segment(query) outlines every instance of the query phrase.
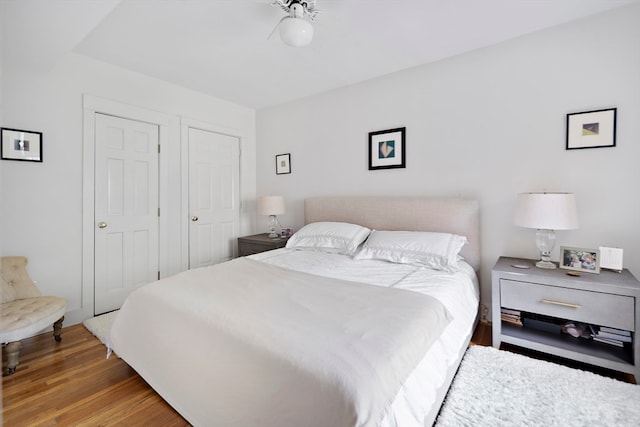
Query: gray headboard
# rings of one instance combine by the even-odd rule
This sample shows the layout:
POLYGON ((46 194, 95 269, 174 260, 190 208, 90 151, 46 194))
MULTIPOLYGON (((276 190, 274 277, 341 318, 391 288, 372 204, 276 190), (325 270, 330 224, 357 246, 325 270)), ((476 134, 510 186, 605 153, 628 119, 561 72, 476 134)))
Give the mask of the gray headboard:
POLYGON ((401 230, 446 232, 466 236, 469 243, 463 247, 461 254, 470 265, 478 272, 480 264, 480 233, 479 204, 477 200, 454 198, 406 197, 315 197, 305 199, 305 223, 325 221, 346 222, 362 225, 375 230, 401 230))

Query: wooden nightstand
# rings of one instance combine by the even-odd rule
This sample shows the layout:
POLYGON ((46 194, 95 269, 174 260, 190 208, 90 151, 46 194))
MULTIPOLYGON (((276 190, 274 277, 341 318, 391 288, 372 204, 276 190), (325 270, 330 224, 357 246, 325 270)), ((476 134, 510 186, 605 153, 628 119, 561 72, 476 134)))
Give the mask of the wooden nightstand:
POLYGON ((594 365, 632 374, 640 381, 640 340, 637 335, 640 330, 640 282, 626 269, 621 272, 603 271, 599 274, 582 273, 579 277, 568 276, 566 270, 560 268, 549 270, 537 268, 534 260, 500 257, 492 271, 492 326, 493 346, 497 348, 503 342, 594 365), (592 325, 609 327, 630 332, 631 342, 621 347, 582 338, 575 338, 551 327, 547 331, 539 326, 552 325, 548 320, 563 319, 592 325), (502 307, 521 313, 524 321, 522 326, 501 318, 502 307), (529 265, 530 269, 520 269, 511 265, 529 265), (539 323, 542 318, 546 323, 539 323))
POLYGON ((281 238, 273 239, 268 236, 268 232, 254 235, 239 237, 238 240, 238 256, 245 256, 285 247, 285 246, 289 238, 281 238))

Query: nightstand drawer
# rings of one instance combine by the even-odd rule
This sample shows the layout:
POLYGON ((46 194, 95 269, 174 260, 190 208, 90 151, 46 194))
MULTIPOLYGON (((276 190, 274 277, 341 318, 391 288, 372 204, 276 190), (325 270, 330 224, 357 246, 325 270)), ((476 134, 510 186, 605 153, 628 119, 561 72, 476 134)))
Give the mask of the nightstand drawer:
POLYGON ((272 238, 268 237, 268 233, 257 234, 257 235, 238 237, 238 256, 244 256, 251 255, 271 250, 285 247, 288 240, 288 238, 272 238))
POLYGON ((243 242, 240 246, 240 251, 239 256, 245 256, 259 253, 274 249, 274 245, 268 245, 257 243, 247 242, 243 242))
POLYGON ((501 306, 528 312, 535 313, 602 326, 607 326, 631 331, 635 330, 634 321, 635 299, 629 296, 617 295, 523 282, 501 279, 500 283, 501 291, 501 306))

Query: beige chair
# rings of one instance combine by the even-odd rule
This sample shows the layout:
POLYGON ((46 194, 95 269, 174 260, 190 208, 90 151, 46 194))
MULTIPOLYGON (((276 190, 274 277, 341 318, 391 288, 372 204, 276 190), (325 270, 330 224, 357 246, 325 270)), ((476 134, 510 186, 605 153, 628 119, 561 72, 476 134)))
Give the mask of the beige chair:
POLYGON ((19 256, 2 257, 0 267, 1 302, 0 311, 0 340, 7 355, 7 369, 2 376, 8 376, 14 373, 18 362, 21 345, 21 340, 32 336, 53 323, 55 341, 59 342, 66 306, 66 299, 52 296, 42 296, 40 291, 26 272, 27 258, 19 256))

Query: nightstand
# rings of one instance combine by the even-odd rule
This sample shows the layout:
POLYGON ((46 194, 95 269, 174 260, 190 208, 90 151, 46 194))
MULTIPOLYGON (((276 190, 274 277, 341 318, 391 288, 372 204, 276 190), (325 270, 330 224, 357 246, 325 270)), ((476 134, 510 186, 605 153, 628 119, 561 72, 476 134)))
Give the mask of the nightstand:
POLYGON ((285 247, 285 246, 289 238, 281 238, 273 239, 268 236, 268 232, 254 235, 239 237, 238 240, 238 256, 245 256, 285 247))
POLYGON ((498 348, 502 342, 610 369, 632 374, 640 381, 640 340, 637 335, 640 330, 640 282, 626 269, 621 272, 603 271, 599 274, 583 273, 579 277, 569 276, 566 270, 560 268, 548 270, 535 267, 535 260, 500 257, 492 271, 492 332, 493 346, 498 348), (602 326, 630 332, 631 342, 618 346, 583 338, 575 338, 565 333, 561 333, 558 325, 552 322, 559 319, 583 323, 595 326, 602 326), (520 314, 522 322, 502 318, 502 308, 512 313, 520 314), (517 268, 512 265, 529 265, 528 269, 517 268), (551 326, 545 328, 539 325, 551 326))

